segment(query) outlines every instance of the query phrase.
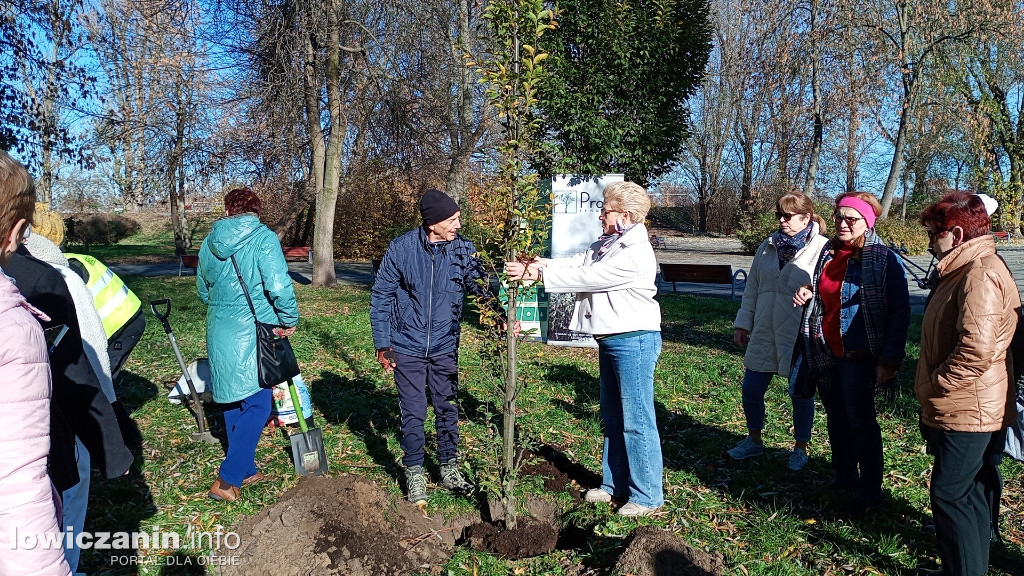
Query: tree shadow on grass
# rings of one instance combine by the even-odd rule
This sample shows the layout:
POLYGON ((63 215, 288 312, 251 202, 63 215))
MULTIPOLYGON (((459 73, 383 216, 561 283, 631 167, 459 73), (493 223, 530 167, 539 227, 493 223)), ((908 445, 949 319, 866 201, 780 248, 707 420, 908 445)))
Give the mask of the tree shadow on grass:
MULTIPOLYGON (((803 471, 793 473, 787 467, 789 448, 767 449, 763 456, 735 462, 722 452, 743 437, 701 422, 683 411, 667 411, 659 402, 656 406, 666 468, 691 473, 706 487, 757 508, 773 510, 788 510, 791 515, 808 521, 808 542, 874 559, 874 566, 886 574, 915 574, 918 567, 935 565, 929 559, 937 556, 934 537, 926 534, 921 528, 932 522, 931 517, 918 507, 887 490, 882 502, 860 515, 849 513, 850 494, 827 488, 832 472, 828 451, 813 457, 803 471), (896 542, 907 547, 910 555, 919 563, 915 566, 904 565, 895 558, 879 552, 883 542, 896 542), (864 537, 857 535, 846 536, 846 531, 835 527, 844 524, 856 525, 864 537)), ((1023 559, 1019 550, 1000 545, 993 547, 992 566, 1012 575, 1023 559)), ((886 450, 899 449, 895 439, 886 438, 886 450)))
MULTIPOLYGON (((880 542, 896 540, 907 545, 913 557, 923 566, 936 556, 934 538, 922 533, 922 526, 931 522, 930 517, 912 504, 887 492, 882 503, 860 516, 849 515, 850 494, 827 489, 832 474, 829 453, 813 456, 809 465, 801 473, 788 470, 789 447, 767 450, 763 457, 735 462, 724 453, 744 437, 707 422, 707 418, 680 410, 670 410, 660 401, 655 407, 663 446, 664 461, 667 469, 687 472, 707 487, 755 508, 782 509, 799 518, 814 519, 808 530, 812 542, 848 551, 861 557, 878 558, 874 565, 888 574, 913 574, 917 567, 907 566, 888 556, 880 556, 878 550, 880 542), (818 529, 824 523, 834 526, 838 523, 856 525, 868 538, 846 537, 844 530, 818 529)), ((556 400, 560 407, 579 419, 595 418, 595 409, 585 408, 600 401, 594 376, 570 364, 556 364, 545 367, 545 381, 563 384, 574 392, 574 401, 556 400)), ((591 485, 600 476, 561 454, 556 447, 543 445, 536 452, 583 486, 591 485)), ((1021 554, 1012 547, 998 546, 993 549, 992 566, 1012 573, 1021 554)), ((905 381, 903 395, 896 401, 894 417, 905 419, 910 409, 905 381)), ((898 440, 888 439, 887 449, 896 448, 890 443, 898 440)))
POLYGON ((592 419, 599 416, 598 406, 600 399, 600 386, 599 381, 595 376, 573 364, 548 364, 542 367, 543 373, 542 379, 547 383, 560 385, 564 389, 572 390, 573 398, 571 402, 555 398, 555 405, 577 419, 592 419))
POLYGON ((345 424, 353 434, 362 440, 372 461, 397 480, 402 476, 395 456, 388 447, 388 438, 400 433, 400 412, 397 395, 393 390, 383 390, 374 379, 343 376, 331 371, 320 372, 318 385, 309 387, 313 402, 327 422, 338 425, 345 424))
MULTIPOLYGON (((141 523, 157 513, 150 489, 142 472, 145 461, 145 451, 136 446, 133 450, 134 461, 127 475, 107 480, 94 471, 92 475, 87 514, 84 530, 95 535, 100 532, 141 532, 141 523)), ((119 576, 139 574, 139 568, 136 559, 140 552, 137 548, 123 549, 98 549, 94 547, 82 550, 78 572, 111 574, 119 576)), ((157 385, 133 372, 123 371, 117 387, 118 398, 130 414, 158 394, 157 385)), ((145 438, 147 431, 144 427, 141 431, 145 438)))

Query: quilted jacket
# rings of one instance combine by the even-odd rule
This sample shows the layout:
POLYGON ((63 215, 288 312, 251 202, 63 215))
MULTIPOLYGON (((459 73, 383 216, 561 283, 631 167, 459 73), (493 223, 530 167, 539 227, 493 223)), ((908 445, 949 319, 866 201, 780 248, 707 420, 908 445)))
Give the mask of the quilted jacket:
POLYGON ((255 349, 256 336, 255 321, 230 258, 234 256, 249 292, 260 323, 294 327, 300 316, 291 278, 278 237, 251 212, 216 220, 209 235, 203 242, 199 254, 196 282, 199 297, 207 305, 207 349, 211 367, 214 400, 219 403, 238 402, 260 391, 258 380, 255 349))
POLYGON ((29 305, 10 279, 0 271, 0 332, 4 337, 0 344, 0 409, 18 425, 8 426, 6 432, 0 436, 0 551, 0 575, 35 575, 62 576, 70 573, 61 545, 28 547, 18 545, 12 539, 22 540, 17 534, 31 534, 35 537, 60 536, 59 502, 47 472, 47 459, 50 447, 50 404, 51 386, 48 357, 42 329, 34 314, 49 320, 29 305))
POLYGON ((1013 360, 1008 350, 1021 314, 1021 299, 1014 281, 1005 263, 997 254, 992 236, 986 235, 968 241, 955 248, 938 262, 939 282, 929 301, 922 321, 921 350, 915 381, 915 393, 922 407, 922 423, 929 427, 962 432, 992 432, 1004 429, 1016 420, 1016 406, 1012 382, 1013 360))

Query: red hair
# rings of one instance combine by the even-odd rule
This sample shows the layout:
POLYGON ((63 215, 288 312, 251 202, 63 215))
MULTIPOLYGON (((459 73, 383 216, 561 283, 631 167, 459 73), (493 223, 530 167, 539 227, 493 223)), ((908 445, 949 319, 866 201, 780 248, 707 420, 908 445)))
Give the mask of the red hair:
POLYGON ((930 205, 921 213, 919 221, 923 226, 934 225, 945 231, 957 226, 964 230, 964 241, 989 234, 991 222, 982 200, 978 195, 962 191, 955 191, 945 195, 938 201, 930 205))
POLYGON ((231 216, 242 214, 248 212, 254 213, 259 217, 261 208, 261 202, 258 196, 252 190, 247 187, 234 188, 224 196, 224 202, 225 209, 231 216))

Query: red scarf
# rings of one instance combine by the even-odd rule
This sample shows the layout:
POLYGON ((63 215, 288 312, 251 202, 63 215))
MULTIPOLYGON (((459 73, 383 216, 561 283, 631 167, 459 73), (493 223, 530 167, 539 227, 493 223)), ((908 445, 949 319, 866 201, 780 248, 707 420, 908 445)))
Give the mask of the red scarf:
POLYGON ((822 329, 823 337, 834 355, 840 358, 844 357, 840 323, 840 317, 842 294, 842 287, 846 274, 848 262, 856 249, 846 245, 837 247, 833 257, 824 267, 819 282, 818 288, 823 306, 822 329))

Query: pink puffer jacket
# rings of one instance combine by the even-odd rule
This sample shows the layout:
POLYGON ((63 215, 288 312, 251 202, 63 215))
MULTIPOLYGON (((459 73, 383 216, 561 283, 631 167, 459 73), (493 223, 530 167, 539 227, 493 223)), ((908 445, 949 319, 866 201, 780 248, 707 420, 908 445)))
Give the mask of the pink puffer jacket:
POLYGON ((60 543, 53 545, 53 538, 60 537, 59 504, 47 472, 47 457, 49 446, 51 384, 47 351, 42 330, 33 313, 45 319, 42 313, 29 306, 12 282, 0 271, 0 361, 0 412, 13 423, 0 436, 0 558, 0 576, 14 575, 67 576, 70 572, 60 543))

